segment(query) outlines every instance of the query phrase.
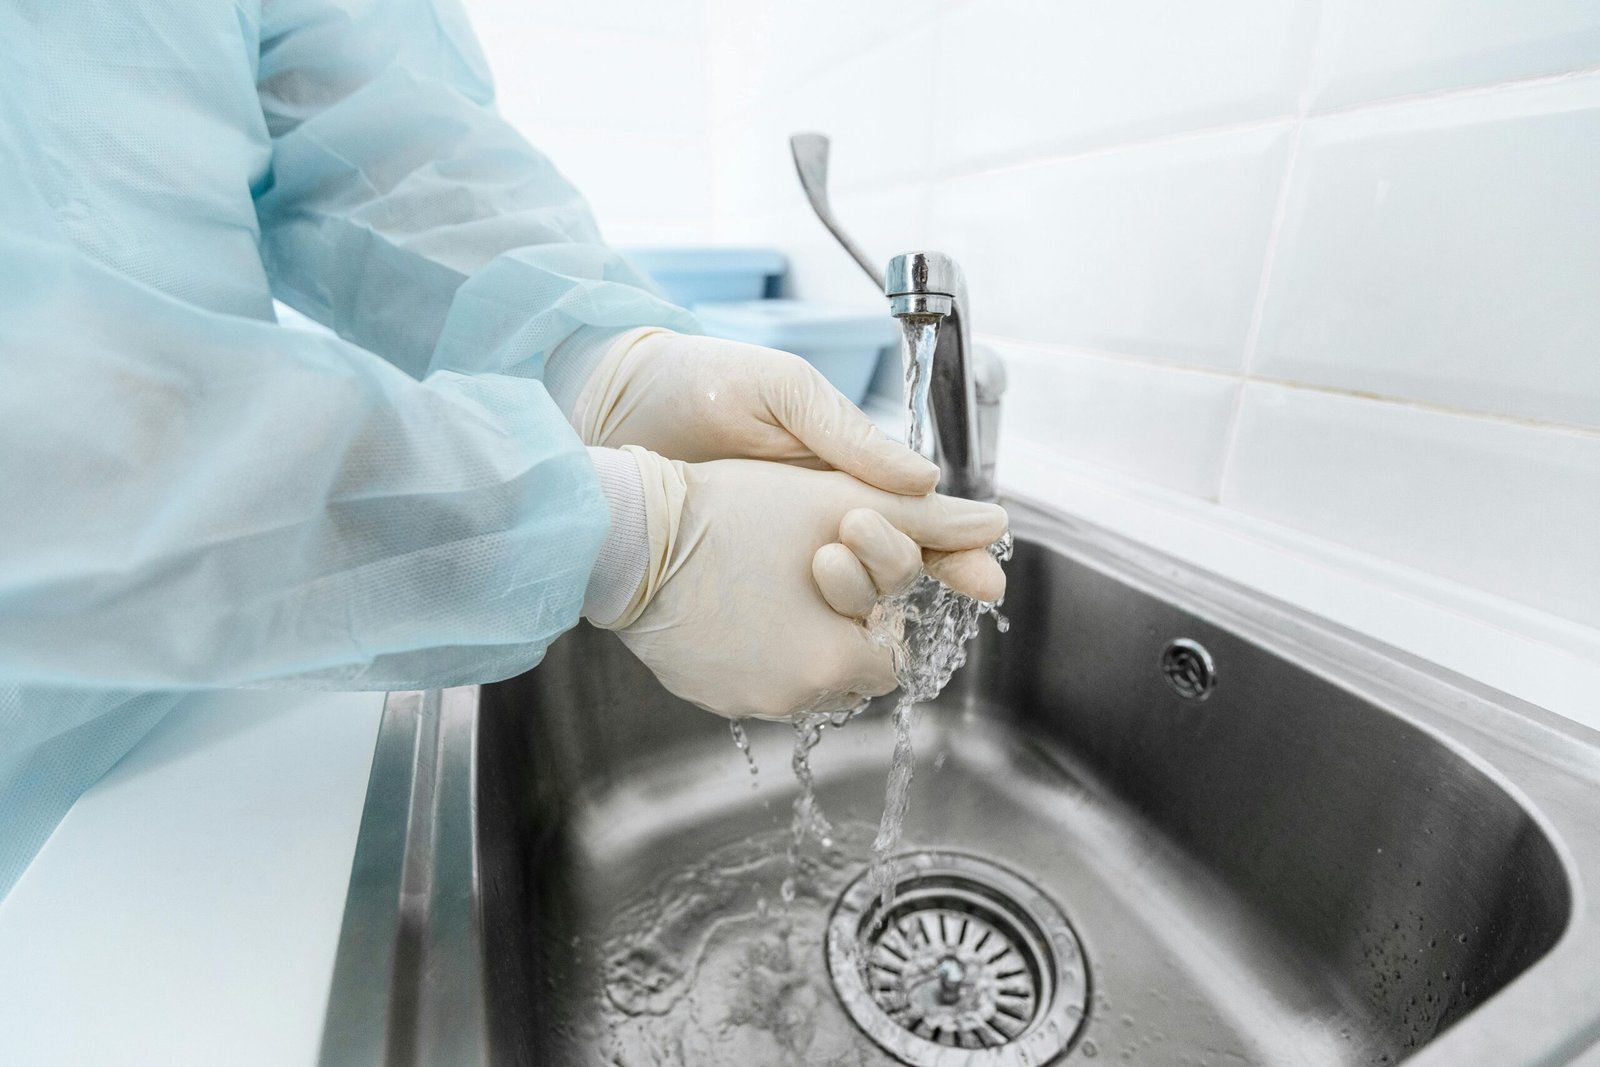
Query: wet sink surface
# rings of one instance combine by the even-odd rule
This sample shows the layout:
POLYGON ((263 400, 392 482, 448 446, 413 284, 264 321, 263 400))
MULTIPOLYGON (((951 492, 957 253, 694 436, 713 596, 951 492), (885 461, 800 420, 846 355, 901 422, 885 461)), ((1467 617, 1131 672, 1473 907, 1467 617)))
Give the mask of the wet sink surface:
MULTIPOLYGON (((679 753, 668 773, 637 778, 587 807, 565 832, 560 869, 539 868, 517 930, 564 930, 577 944, 546 936, 517 947, 529 956, 505 961, 507 972, 532 962, 556 996, 522 1019, 516 1002, 494 1005, 522 1034, 511 1042, 531 1063, 886 1064, 837 1004, 823 959, 822 932, 839 890, 867 864, 866 847, 883 804, 884 764, 893 738, 883 720, 857 722, 824 740, 814 756, 824 811, 837 825, 834 852, 812 842, 799 894, 787 915, 778 896, 789 832, 789 733, 781 728, 751 730, 765 781, 753 794, 743 760, 725 741, 700 754, 679 753), (720 901, 716 942, 709 950, 673 926, 677 911, 703 895, 720 901), (684 973, 635 961, 631 980, 619 980, 618 949, 673 950, 684 973), (737 869, 729 891, 713 887, 696 859, 721 856, 706 867, 737 869), (662 972, 676 980, 655 997, 641 992, 641 981, 662 972), (774 1000, 766 1012, 753 1012, 746 996, 752 984, 774 1000), (618 923, 616 915, 630 906, 648 921, 618 923)), ((1315 1064, 1382 1061, 1363 1040, 1364 1013, 1192 861, 1050 753, 1004 727, 1000 708, 978 704, 930 710, 916 732, 920 754, 904 849, 934 848, 981 856, 1021 874, 1052 897, 1073 923, 1091 967, 1090 1017, 1077 1046, 1119 1062, 1215 1063, 1315 1064)), ((708 925, 697 917, 683 926, 703 935, 708 925)))
MULTIPOLYGON (((1085 962, 1062 1064, 1560 1064, 1598 1036, 1595 908, 1576 887, 1600 875, 1596 736, 1112 538, 1019 508, 1006 635, 987 625, 968 666, 918 722, 916 771, 903 849, 973 856, 1019 876, 1065 915, 1085 962), (1217 684, 1203 701, 1182 696, 1161 670, 1163 648, 1183 637, 1209 654, 1217 684)), ((536 672, 482 689, 476 724, 476 853, 486 1057, 496 1064, 893 1065, 844 1009, 829 979, 824 934, 838 897, 865 868, 892 745, 885 706, 827 735, 812 755, 822 810, 835 826, 832 849, 807 840, 793 904, 781 901, 795 783, 788 766, 794 733, 782 725, 752 724, 757 788, 723 722, 669 698, 612 637, 586 628, 563 637, 536 672)), ((1039 1063, 1033 1056, 949 1048, 942 1067, 1039 1063)))

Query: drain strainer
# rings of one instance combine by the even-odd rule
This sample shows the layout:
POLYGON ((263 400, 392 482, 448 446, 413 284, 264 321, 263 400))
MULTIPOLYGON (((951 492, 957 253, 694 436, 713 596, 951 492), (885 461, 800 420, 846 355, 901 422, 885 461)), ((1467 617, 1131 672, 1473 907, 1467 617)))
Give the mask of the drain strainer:
POLYGON ((1088 996, 1086 963, 1077 937, 1058 907, 1038 889, 1010 871, 976 857, 946 852, 923 852, 897 857, 897 889, 886 910, 865 873, 850 885, 837 903, 828 931, 827 958, 832 981, 852 1019, 884 1050, 914 1067, 1039 1067, 1067 1050, 1084 1017, 1088 996))

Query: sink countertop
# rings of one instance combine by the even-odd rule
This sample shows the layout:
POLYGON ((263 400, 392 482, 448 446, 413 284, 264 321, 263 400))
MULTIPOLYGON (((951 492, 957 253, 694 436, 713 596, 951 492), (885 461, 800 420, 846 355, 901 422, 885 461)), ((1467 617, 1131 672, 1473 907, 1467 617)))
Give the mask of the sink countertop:
POLYGON ((179 707, 77 803, 0 908, 0 1062, 36 1067, 230 1064, 234 1067, 310 1067, 316 1062, 336 945, 384 694, 232 692, 196 696, 179 707))

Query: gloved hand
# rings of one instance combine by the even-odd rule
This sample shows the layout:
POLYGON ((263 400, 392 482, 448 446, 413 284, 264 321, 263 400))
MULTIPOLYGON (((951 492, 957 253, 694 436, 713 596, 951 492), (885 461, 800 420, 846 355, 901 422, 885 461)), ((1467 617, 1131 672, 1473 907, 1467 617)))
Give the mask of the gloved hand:
MULTIPOLYGON (((871 638, 861 620, 879 594, 899 592, 917 576, 923 549, 964 554, 996 541, 1006 531, 1006 515, 999 506, 933 495, 915 497, 883 492, 845 474, 750 460, 728 460, 691 464, 666 459, 641 448, 627 447, 642 476, 650 551, 644 577, 622 616, 605 624, 677 695, 721 716, 785 719, 804 712, 843 709, 895 688, 891 651, 871 638)), ((1004 583, 996 563, 980 580, 1004 583)))
POLYGON ((920 495, 932 492, 938 481, 938 467, 879 432, 872 422, 806 361, 795 355, 748 344, 648 328, 625 333, 602 357, 579 396, 571 420, 587 445, 614 447, 634 444, 685 463, 734 458, 769 460, 816 468, 833 468, 891 493, 920 495))
MULTIPOLYGON (((716 338, 682 335, 655 327, 630 331, 614 342, 589 376, 572 412, 572 423, 588 446, 639 446, 670 458, 690 462, 737 458, 769 460, 818 469, 833 468, 893 494, 922 495, 934 491, 939 474, 937 466, 888 437, 805 360, 789 353, 716 338)), ((980 600, 997 601, 1004 592, 1004 577, 984 547, 967 552, 923 552, 925 569, 958 591, 980 600)), ((856 568, 854 600, 864 595, 860 567, 856 568)), ((847 567, 841 556, 835 565, 847 567)))

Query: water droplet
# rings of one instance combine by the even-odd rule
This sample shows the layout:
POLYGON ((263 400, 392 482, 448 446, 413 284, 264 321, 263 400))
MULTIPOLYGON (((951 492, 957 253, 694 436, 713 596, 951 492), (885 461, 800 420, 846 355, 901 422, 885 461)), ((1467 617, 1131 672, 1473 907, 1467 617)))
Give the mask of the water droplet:
POLYGON ((729 724, 733 742, 745 757, 751 779, 751 785, 753 789, 758 787, 758 768, 744 724, 740 719, 730 719, 729 724))
POLYGON ((1082 1049, 1083 1055, 1087 1058, 1092 1058, 1098 1055, 1098 1047, 1093 1040, 1085 1040, 1082 1045, 1082 1049))

